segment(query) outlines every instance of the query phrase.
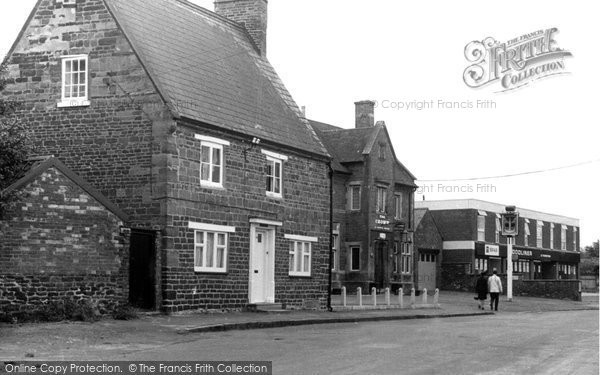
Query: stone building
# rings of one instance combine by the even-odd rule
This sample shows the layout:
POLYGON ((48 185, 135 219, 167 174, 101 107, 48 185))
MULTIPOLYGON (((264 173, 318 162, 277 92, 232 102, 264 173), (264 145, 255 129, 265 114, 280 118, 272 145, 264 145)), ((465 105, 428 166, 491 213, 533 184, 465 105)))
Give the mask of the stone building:
POLYGON ((0 312, 7 313, 30 311, 43 304, 61 299, 94 301, 101 313, 113 311, 115 307, 127 303, 129 286, 128 273, 129 260, 128 233, 121 228, 129 218, 104 196, 55 158, 48 158, 32 162, 26 173, 1 193, 18 192, 21 198, 4 213, 0 222, 0 312))
POLYGON ((362 101, 355 104, 356 119, 355 128, 346 129, 315 121, 311 123, 333 158, 333 241, 333 290, 338 290, 344 285, 351 291, 360 286, 364 292, 375 286, 378 290, 389 287, 394 291, 401 287, 409 289, 413 287, 413 240, 414 228, 413 203, 416 186, 414 177, 397 158, 384 122, 374 122, 374 101, 362 101))
POLYGON ((329 155, 266 58, 267 0, 217 0, 214 13, 184 0, 39 0, 7 57, 9 82, 4 94, 23 103, 19 117, 32 128, 36 150, 41 155, 54 155, 128 214, 131 231, 131 254, 138 254, 128 278, 141 281, 137 290, 130 290, 129 300, 138 306, 171 312, 189 309, 239 309, 255 303, 277 303, 292 306, 325 306, 329 256, 329 155))

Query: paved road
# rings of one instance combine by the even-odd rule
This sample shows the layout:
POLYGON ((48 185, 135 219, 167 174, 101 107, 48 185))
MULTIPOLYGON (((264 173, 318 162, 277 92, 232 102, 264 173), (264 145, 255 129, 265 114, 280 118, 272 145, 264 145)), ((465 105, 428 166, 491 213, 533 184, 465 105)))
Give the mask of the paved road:
POLYGON ((494 316, 351 324, 339 324, 191 335, 186 341, 168 345, 160 349, 141 350, 135 353, 124 354, 120 359, 141 360, 264 360, 273 361, 275 374, 537 374, 598 374, 599 311, 571 311, 538 313, 501 313, 494 316))

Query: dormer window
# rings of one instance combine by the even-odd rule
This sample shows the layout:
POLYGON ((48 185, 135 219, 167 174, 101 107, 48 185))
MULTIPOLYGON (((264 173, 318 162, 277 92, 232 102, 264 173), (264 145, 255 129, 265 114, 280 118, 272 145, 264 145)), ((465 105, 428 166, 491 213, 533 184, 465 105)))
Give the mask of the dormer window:
POLYGON ((88 55, 75 55, 73 56, 67 56, 63 57, 62 61, 61 102, 57 105, 60 107, 68 107, 89 106, 90 104, 88 97, 88 55))

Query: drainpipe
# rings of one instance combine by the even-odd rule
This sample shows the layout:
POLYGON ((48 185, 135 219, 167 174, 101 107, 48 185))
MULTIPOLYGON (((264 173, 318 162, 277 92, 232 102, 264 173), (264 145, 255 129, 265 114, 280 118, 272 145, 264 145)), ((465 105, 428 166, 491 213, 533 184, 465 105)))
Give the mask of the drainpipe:
POLYGON ((330 161, 328 162, 329 172, 329 197, 330 201, 329 208, 329 219, 330 223, 329 228, 329 256, 328 279, 328 287, 327 308, 329 312, 333 311, 331 304, 332 287, 332 283, 333 251, 332 245, 333 223, 333 173, 332 162, 330 161))

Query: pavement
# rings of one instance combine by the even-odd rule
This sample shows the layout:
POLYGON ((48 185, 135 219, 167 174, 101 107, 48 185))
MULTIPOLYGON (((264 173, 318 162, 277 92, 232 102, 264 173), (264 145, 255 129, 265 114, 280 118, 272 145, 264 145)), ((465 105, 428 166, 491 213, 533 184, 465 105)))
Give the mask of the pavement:
MULTIPOLYGON (((442 291, 439 298, 440 308, 333 311, 295 311, 284 313, 256 313, 240 312, 218 313, 191 313, 171 315, 142 315, 140 319, 129 321, 116 321, 107 319, 92 323, 73 322, 26 324, 0 324, 0 360, 35 359, 43 358, 62 359, 89 357, 83 354, 122 349, 128 353, 163 345, 167 342, 182 342, 196 340, 201 333, 207 332, 335 323, 350 323, 412 319, 433 319, 471 316, 484 318, 485 315, 525 312, 574 311, 579 310, 598 310, 598 294, 584 295, 583 302, 526 297, 515 297, 512 302, 507 302, 505 297, 500 300, 499 312, 482 311, 477 308, 477 302, 473 298, 474 294, 442 291)), ((335 306, 341 306, 335 295, 332 302, 335 306)))

